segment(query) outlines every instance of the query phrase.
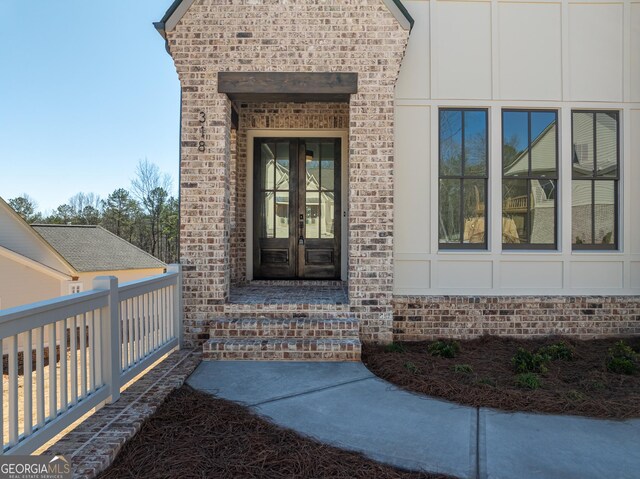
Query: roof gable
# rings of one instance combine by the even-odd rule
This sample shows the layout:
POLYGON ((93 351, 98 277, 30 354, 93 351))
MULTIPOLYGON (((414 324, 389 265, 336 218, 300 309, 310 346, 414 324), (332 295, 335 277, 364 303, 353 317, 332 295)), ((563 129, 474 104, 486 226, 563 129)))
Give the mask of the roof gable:
MULTIPOLYGON (((163 38, 166 38, 166 31, 170 31, 174 29, 177 24, 184 15, 195 0, 175 0, 159 22, 155 22, 154 25, 163 38)), ((414 24, 414 20, 403 4, 401 0, 381 0, 395 17, 403 28, 407 30, 411 30, 414 24)))
POLYGON ((73 267, 34 230, 29 226, 23 218, 19 215, 0 197, 0 246, 17 254, 41 264, 53 270, 60 272, 64 274, 75 273, 73 267))
POLYGON ((136 269, 165 268, 166 264, 123 239, 99 226, 67 225, 33 225, 34 229, 79 272, 107 271, 136 269))

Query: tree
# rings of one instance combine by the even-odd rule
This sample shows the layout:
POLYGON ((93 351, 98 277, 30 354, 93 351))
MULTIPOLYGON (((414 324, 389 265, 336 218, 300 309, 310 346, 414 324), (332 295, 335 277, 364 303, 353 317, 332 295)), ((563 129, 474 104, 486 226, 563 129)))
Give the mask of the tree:
POLYGON ((163 239, 163 250, 161 253, 161 258, 167 263, 173 263, 178 261, 178 252, 177 248, 178 244, 179 224, 179 203, 177 199, 171 196, 166 202, 165 207, 162 213, 160 224, 161 224, 161 236, 163 239))
POLYGON ((159 167, 146 159, 140 161, 137 166, 136 172, 136 176, 131 182, 133 193, 140 202, 144 211, 147 213, 148 217, 150 232, 150 243, 148 251, 154 256, 158 254, 158 243, 160 228, 160 220, 171 185, 171 178, 168 174, 161 175, 159 167))
POLYGON ((125 188, 119 188, 112 193, 102 202, 103 210, 103 217, 102 222, 104 227, 115 234, 132 242, 133 238, 133 224, 140 208, 137 202, 132 198, 130 193, 125 188))
POLYGON ((8 204, 29 224, 39 222, 42 220, 42 215, 36 211, 37 207, 37 202, 25 193, 21 196, 9 200, 8 204))
POLYGON ((102 203, 99 196, 93 193, 86 193, 80 192, 69 199, 68 203, 73 211, 73 217, 71 221, 73 224, 96 225, 100 223, 102 212, 102 203))
POLYGON ((67 204, 63 204, 58 207, 50 216, 46 218, 45 222, 51 224, 74 224, 74 220, 76 219, 76 215, 75 211, 71 206, 67 204))

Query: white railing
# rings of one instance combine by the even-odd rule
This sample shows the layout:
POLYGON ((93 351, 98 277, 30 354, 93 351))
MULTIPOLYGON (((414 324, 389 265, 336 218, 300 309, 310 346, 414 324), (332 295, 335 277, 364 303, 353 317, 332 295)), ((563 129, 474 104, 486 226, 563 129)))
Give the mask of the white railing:
POLYGON ((122 386, 167 353, 180 345, 182 327, 181 271, 179 265, 170 265, 168 273, 118 286, 116 277, 99 277, 94 280, 92 291, 0 311, 0 356, 3 360, 3 381, 0 388, 0 454, 29 454, 93 409, 118 400, 122 386))

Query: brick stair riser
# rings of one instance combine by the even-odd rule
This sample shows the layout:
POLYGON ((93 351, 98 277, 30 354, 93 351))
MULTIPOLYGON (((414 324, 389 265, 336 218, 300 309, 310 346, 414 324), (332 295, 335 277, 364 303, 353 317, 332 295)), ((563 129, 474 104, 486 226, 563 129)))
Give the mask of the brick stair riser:
POLYGON ((203 354, 203 360, 261 360, 284 361, 360 361, 361 358, 360 351, 341 352, 307 351, 297 351, 293 352, 283 351, 205 351, 203 354))
POLYGON ((271 338, 290 338, 303 339, 307 338, 311 339, 334 338, 357 339, 359 336, 357 330, 341 330, 319 329, 315 330, 301 329, 290 329, 271 328, 267 329, 210 329, 210 338, 262 338, 266 339, 271 338))
POLYGON ((297 339, 281 338, 259 339, 255 338, 212 338, 203 345, 203 358, 211 360, 236 360, 241 359, 252 360, 293 360, 326 361, 330 360, 343 361, 360 361, 361 345, 359 339, 297 339))
POLYGON ((269 319, 243 320, 236 321, 226 319, 215 322, 210 331, 210 337, 214 338, 223 337, 242 337, 249 338, 253 337, 266 338, 359 338, 359 323, 355 321, 327 321, 323 320, 281 321, 275 322, 269 319))
POLYGON ((233 305, 225 305, 223 312, 224 316, 228 318, 261 318, 284 319, 309 318, 320 319, 332 319, 338 317, 355 317, 347 304, 343 307, 332 305, 327 307, 312 305, 280 305, 233 305))

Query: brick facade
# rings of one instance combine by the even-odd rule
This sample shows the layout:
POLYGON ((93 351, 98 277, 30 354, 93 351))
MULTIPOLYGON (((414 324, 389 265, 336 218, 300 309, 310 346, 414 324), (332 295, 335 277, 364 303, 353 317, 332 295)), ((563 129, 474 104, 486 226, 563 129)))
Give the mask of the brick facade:
MULTIPOLYGON (((237 283, 243 280, 242 222, 237 220, 243 212, 241 156, 243 150, 241 131, 237 137, 237 156, 231 131, 231 103, 226 95, 217 93, 217 72, 222 71, 249 72, 358 72, 358 93, 352 96, 348 106, 349 128, 349 296, 351 309, 360 321, 362 340, 390 341, 392 325, 392 296, 394 108, 394 87, 409 36, 381 0, 311 0, 288 2, 269 0, 196 0, 173 30, 166 32, 168 48, 174 60, 182 86, 181 201, 181 261, 184 268, 185 340, 190 346, 205 340, 211 316, 220 313, 228 297, 232 276, 237 283)), ((275 113, 266 125, 299 124, 300 120, 275 113)), ((258 106, 248 106, 241 121, 249 121, 252 111, 257 125, 270 117, 256 114, 258 106)), ((312 115, 309 121, 327 125, 335 123, 333 115, 325 121, 312 115)), ((281 111, 294 111, 296 105, 280 106, 281 111)), ((339 114, 344 122, 346 107, 340 107, 339 114)))
POLYGON ((477 337, 485 334, 524 337, 551 335, 569 335, 587 339, 611 336, 640 334, 640 298, 636 296, 476 296, 396 296, 393 301, 394 307, 393 333, 395 341, 410 341, 427 340, 445 337, 465 339, 477 337))

